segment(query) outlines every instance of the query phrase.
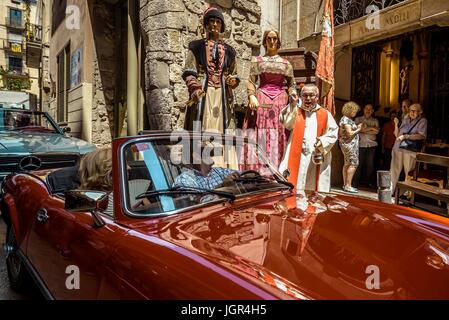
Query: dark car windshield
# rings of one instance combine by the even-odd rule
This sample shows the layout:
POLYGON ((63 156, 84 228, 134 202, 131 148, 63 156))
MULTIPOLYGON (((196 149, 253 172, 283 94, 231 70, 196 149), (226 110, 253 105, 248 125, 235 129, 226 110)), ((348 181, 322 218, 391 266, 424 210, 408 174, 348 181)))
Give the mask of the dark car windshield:
POLYGON ((154 214, 167 213, 215 201, 231 201, 236 198, 243 197, 253 193, 277 190, 287 190, 291 187, 256 145, 234 137, 209 139, 185 137, 178 138, 143 139, 127 145, 122 151, 123 161, 122 173, 125 177, 124 189, 127 200, 127 209, 134 214, 154 214))
POLYGON ((41 132, 52 133, 58 133, 58 131, 49 118, 45 113, 25 110, 12 110, 0 109, 0 131, 6 132, 19 131, 41 132))

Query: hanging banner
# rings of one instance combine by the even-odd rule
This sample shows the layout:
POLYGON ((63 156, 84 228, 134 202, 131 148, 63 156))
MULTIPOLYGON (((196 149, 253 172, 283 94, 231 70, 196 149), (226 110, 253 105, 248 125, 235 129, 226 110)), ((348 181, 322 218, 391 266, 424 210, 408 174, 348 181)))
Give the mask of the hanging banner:
POLYGON ((333 115, 335 114, 334 95, 334 32, 333 9, 333 0, 325 0, 325 6, 324 6, 322 22, 323 28, 316 70, 316 75, 321 81, 321 86, 320 90, 321 96, 321 102, 322 106, 327 108, 333 115))

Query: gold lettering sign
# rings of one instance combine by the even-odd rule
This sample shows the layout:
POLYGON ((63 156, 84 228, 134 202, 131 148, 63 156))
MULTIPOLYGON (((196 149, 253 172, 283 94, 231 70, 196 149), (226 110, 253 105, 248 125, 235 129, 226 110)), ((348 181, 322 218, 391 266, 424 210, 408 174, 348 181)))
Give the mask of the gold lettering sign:
POLYGON ((398 28, 405 26, 414 27, 411 25, 419 23, 421 8, 421 1, 417 1, 410 3, 404 2, 404 5, 382 12, 380 11, 366 16, 362 19, 350 23, 351 43, 355 43, 368 40, 372 38, 378 37, 384 34, 389 34, 398 28))
POLYGON ((17 53, 21 53, 22 51, 22 47, 20 43, 11 43, 11 51, 17 53))

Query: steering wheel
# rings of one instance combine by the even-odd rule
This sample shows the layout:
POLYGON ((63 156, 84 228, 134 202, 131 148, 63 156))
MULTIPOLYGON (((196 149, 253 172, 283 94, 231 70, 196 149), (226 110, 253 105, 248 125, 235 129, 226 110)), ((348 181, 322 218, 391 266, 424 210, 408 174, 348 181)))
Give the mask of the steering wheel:
POLYGON ((261 175, 258 171, 254 170, 245 170, 240 173, 239 172, 239 177, 243 177, 247 175, 252 174, 256 176, 257 177, 261 177, 261 175))

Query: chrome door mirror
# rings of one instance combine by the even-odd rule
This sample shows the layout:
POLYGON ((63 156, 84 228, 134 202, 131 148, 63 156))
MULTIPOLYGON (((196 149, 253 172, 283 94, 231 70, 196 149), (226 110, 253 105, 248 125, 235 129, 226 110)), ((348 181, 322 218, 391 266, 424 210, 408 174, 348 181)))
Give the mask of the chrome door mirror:
POLYGON ((63 133, 70 133, 71 132, 71 128, 69 127, 65 127, 63 128, 62 129, 63 133))
POLYGON ((96 226, 99 227, 103 226, 105 223, 99 214, 107 209, 109 200, 108 197, 109 193, 100 191, 78 190, 71 190, 65 192, 65 210, 72 212, 85 212, 87 211, 91 212, 96 226))

